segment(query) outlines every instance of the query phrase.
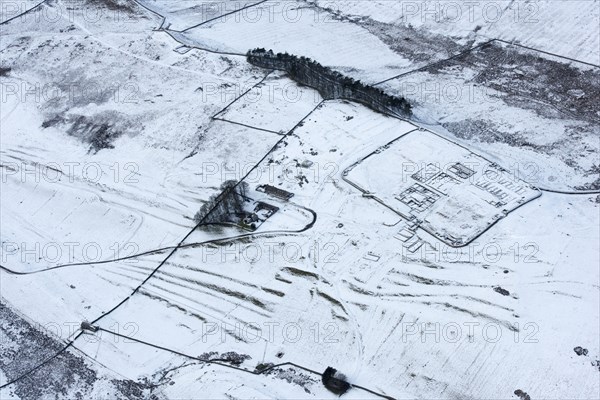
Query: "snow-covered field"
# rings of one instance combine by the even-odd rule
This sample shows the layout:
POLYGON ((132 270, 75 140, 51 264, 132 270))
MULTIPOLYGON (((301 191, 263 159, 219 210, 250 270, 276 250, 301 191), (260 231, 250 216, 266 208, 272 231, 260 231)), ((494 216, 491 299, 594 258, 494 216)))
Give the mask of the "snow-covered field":
POLYGON ((552 0, 530 0, 517 2, 509 0, 455 1, 456 2, 434 1, 429 2, 376 0, 367 2, 352 0, 343 0, 332 2, 325 0, 310 0, 309 2, 330 9, 336 13, 353 17, 368 17, 375 21, 395 26, 404 27, 408 26, 416 30, 453 38, 471 38, 501 39, 587 62, 600 65, 600 2, 595 0, 556 1, 552 0))
POLYGON ((166 17, 166 27, 175 31, 183 31, 198 25, 206 24, 212 21, 221 21, 221 17, 226 20, 228 15, 232 15, 234 19, 236 14, 259 3, 259 0, 253 1, 243 2, 235 0, 228 0, 220 2, 201 0, 143 0, 141 4, 153 11, 157 12, 166 17))
POLYGON ((243 53, 250 49, 259 47, 271 49, 275 52, 285 52, 302 55, 317 60, 322 64, 334 67, 357 79, 372 83, 380 81, 410 69, 410 61, 401 55, 395 53, 380 40, 361 27, 350 22, 337 20, 327 13, 311 7, 302 2, 267 2, 241 13, 241 18, 227 18, 223 21, 217 20, 185 32, 185 37, 200 46, 213 50, 243 53))
POLYGON ((216 117, 220 119, 281 134, 288 132, 300 120, 317 106, 324 99, 314 90, 300 86, 290 79, 280 75, 282 74, 273 73, 246 93, 216 117), (274 112, 278 117, 273 119, 274 112))
MULTIPOLYGON (((469 243, 514 209, 540 196, 540 192, 511 174, 468 150, 425 130, 414 130, 376 150, 343 172, 346 181, 362 190, 365 196, 373 196, 415 226, 406 235, 420 227, 451 246, 461 247, 469 243)), ((415 242, 415 246, 405 246, 412 250, 421 244, 415 242)))
POLYGON ((600 151, 600 111, 596 105, 600 96, 600 69, 576 62, 500 42, 494 42, 461 56, 381 84, 389 91, 408 98, 414 106, 414 118, 453 139, 491 155, 493 159, 516 175, 541 188, 566 191, 598 190, 600 183, 598 175, 598 155, 600 151))
MULTIPOLYGON (((598 59, 598 1, 480 2, 469 17, 451 18, 448 2, 430 3, 447 14, 437 22, 422 2, 358 1, 215 2, 184 0, 51 0, 0 27, 0 238, 0 399, 91 398, 156 399, 244 398, 339 398, 322 384, 321 373, 329 366, 338 369, 353 386, 342 398, 455 399, 600 399, 600 268, 599 156, 597 123, 598 59), (414 115, 405 121, 348 101, 324 101, 316 90, 297 84, 284 73, 255 68, 238 55, 255 46, 305 56, 371 84, 406 74, 378 85, 389 93, 402 94, 413 104, 414 115), (197 212, 232 195, 225 184, 242 180, 244 218, 257 224, 206 224, 197 212), (449 101, 450 92, 430 89, 435 83, 446 88, 484 87, 484 102, 465 97, 449 101), (440 64, 431 64, 497 37, 537 49, 531 50, 497 41, 440 64), (277 212, 259 222, 250 219, 257 203, 277 212), (496 6, 505 12, 496 22, 491 18, 496 6), (89 321, 98 331, 82 330, 81 321, 89 321)), ((38 2, 1 0, 1 22, 35 6, 38 2)), ((462 12, 468 12, 466 1, 456 3, 462 12)))

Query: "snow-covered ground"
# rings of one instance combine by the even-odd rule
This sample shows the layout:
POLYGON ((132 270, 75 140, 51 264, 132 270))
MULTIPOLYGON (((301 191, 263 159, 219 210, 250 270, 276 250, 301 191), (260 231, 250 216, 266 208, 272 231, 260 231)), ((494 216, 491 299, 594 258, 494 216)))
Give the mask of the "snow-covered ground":
POLYGON ((250 49, 259 47, 271 49, 275 52, 285 52, 302 55, 317 60, 324 65, 332 66, 352 76, 372 83, 377 82, 409 69, 410 61, 401 55, 395 53, 380 40, 361 27, 350 22, 336 20, 329 14, 313 8, 302 2, 267 2, 240 14, 240 18, 226 18, 203 25, 185 32, 185 38, 203 47, 213 50, 243 53, 250 49))
POLYGON ((317 106, 323 99, 316 91, 298 85, 294 81, 279 74, 273 73, 246 93, 216 117, 220 119, 282 134, 288 132, 300 120, 317 106), (274 113, 278 115, 277 119, 272 117, 274 113))
POLYGON ((595 64, 600 66, 600 2, 595 0, 556 1, 552 0, 530 0, 517 2, 509 0, 486 0, 474 2, 460 0, 451 2, 439 1, 424 2, 375 0, 367 2, 352 0, 344 0, 332 2, 325 0, 308 1, 329 9, 336 13, 353 17, 367 17, 376 21, 394 26, 408 26, 418 30, 455 38, 477 37, 489 39, 502 39, 568 57, 595 64))
MULTIPOLYGON (((345 180, 363 191, 365 196, 373 196, 415 226, 407 231, 403 230, 407 245, 411 242, 409 236, 418 226, 451 246, 461 247, 469 243, 514 209, 540 196, 540 192, 511 174, 472 152, 426 130, 414 130, 375 150, 344 171, 345 180)), ((407 248, 414 250, 421 242, 417 242, 407 248)))
MULTIPOLYGON (((600 196, 592 189, 576 189, 598 179, 598 134, 592 95, 597 92, 598 58, 598 1, 481 2, 473 16, 433 21, 421 2, 227 2, 147 0, 52 0, 0 27, 0 173, 1 177, 0 362, 0 398, 339 398, 323 386, 320 374, 330 365, 343 373, 354 386, 342 398, 510 399, 599 398, 600 196), (316 90, 298 85, 283 73, 255 68, 241 56, 202 50, 242 53, 255 46, 307 57, 371 84, 409 72, 378 86, 391 93, 406 95, 415 111, 409 121, 387 116, 353 102, 323 100, 316 90), (259 201, 279 209, 254 231, 229 224, 198 225, 196 213, 232 180, 247 183, 246 213, 259 201), (515 58, 482 63, 485 47, 443 64, 428 65, 494 38, 500 38, 579 60, 574 61, 518 47, 515 58), (483 93, 497 101, 441 101, 405 83, 425 84, 440 81, 462 88, 470 82, 492 87, 483 93), (485 129, 457 129, 473 118, 488 119, 521 141, 502 141, 485 129), (535 164, 543 182, 533 180, 515 165, 535 164), (514 93, 518 88, 539 100, 534 107, 514 93), (89 321, 101 330, 79 334, 81 321, 89 321), (498 4, 506 13, 492 23, 491 15, 498 4), (547 71, 563 71, 569 80, 554 79, 547 71), (554 193, 546 189, 577 190, 577 194, 554 193), (261 368, 281 363, 286 364, 259 374, 261 368), (71 342, 69 349, 39 366, 71 342)), ((8 0, 2 0, 2 22, 12 15, 8 0)), ((21 1, 25 11, 38 3, 21 1)), ((495 42, 503 51, 514 46, 495 42)), ((445 1, 429 5, 448 8, 445 1)))
POLYGON ((600 72, 598 68, 500 42, 494 42, 461 56, 383 83, 381 86, 392 93, 406 97, 414 106, 414 119, 430 126, 441 134, 486 153, 517 176, 540 188, 567 191, 598 190, 600 184, 597 167, 600 150, 600 112, 596 105, 600 95, 600 72))

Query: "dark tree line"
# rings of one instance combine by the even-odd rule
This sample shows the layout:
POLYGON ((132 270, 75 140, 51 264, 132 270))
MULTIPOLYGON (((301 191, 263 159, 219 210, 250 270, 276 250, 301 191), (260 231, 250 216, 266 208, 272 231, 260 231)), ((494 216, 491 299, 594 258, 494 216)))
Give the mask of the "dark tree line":
POLYGON ((248 187, 246 182, 239 183, 235 180, 227 180, 220 187, 221 193, 212 195, 201 207, 195 215, 194 219, 198 224, 201 220, 205 223, 237 223, 244 216, 244 204, 248 187))
POLYGON ((291 55, 287 53, 275 53, 271 50, 266 50, 262 48, 258 48, 247 52, 248 62, 261 67, 286 71, 291 78, 304 85, 317 89, 324 99, 345 99, 360 102, 379 112, 391 112, 403 116, 409 116, 411 112, 411 106, 406 99, 389 95, 380 89, 363 83, 350 77, 346 76, 307 57, 291 55))

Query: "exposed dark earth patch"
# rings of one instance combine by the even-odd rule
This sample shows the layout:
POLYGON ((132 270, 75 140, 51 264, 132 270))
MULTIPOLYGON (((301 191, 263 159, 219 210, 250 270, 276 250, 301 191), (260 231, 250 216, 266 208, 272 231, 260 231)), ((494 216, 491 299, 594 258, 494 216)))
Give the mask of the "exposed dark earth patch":
POLYGON ((439 124, 450 134, 498 157, 508 169, 518 163, 517 176, 539 187, 553 190, 600 191, 600 165, 598 161, 600 129, 600 69, 499 41, 493 41, 447 60, 435 63, 381 85, 392 93, 406 97, 414 106, 416 118, 428 124, 439 124))
POLYGON ((266 363, 260 363, 256 366, 255 371, 258 372, 266 371, 263 375, 270 375, 276 378, 281 379, 286 381, 297 385, 303 388, 306 393, 311 393, 307 386, 314 384, 319 381, 312 376, 297 370, 293 368, 281 369, 283 368, 276 368, 270 369, 276 364, 269 362, 266 363))
MULTIPOLYGON (((7 388, 2 389, 3 393, 11 393, 23 399, 48 399, 52 398, 85 399, 100 395, 112 399, 160 399, 157 394, 152 393, 156 386, 147 381, 143 382, 136 382, 129 380, 115 379, 93 368, 88 360, 69 351, 65 351, 51 361, 7 388)), ((42 329, 33 326, 0 302, 0 367, 8 382, 19 377, 53 356, 64 347, 64 343, 55 339, 42 329)), ((67 325, 60 327, 67 329, 67 325)))
POLYGON ((96 153, 103 149, 114 148, 114 141, 125 134, 133 136, 143 129, 142 125, 128 120, 127 117, 115 111, 107 111, 93 116, 75 115, 70 115, 66 118, 60 115, 55 115, 46 119, 41 126, 44 128, 55 127, 60 129, 64 129, 69 135, 77 138, 89 146, 89 153, 96 153))
POLYGON ((454 66, 467 65, 486 66, 478 69, 479 73, 473 78, 472 82, 490 87, 508 95, 504 99, 508 104, 523 108, 530 108, 543 116, 554 117, 557 110, 575 118, 582 119, 592 122, 600 122, 600 112, 597 105, 600 100, 600 71, 592 68, 580 69, 571 64, 544 57, 533 51, 526 51, 516 46, 500 45, 498 41, 483 45, 474 51, 464 53, 450 61, 432 65, 427 71, 434 73, 443 73, 444 69, 454 66), (538 107, 539 103, 552 106, 550 107, 538 107))
POLYGON ((295 384, 303 388, 306 393, 311 393, 307 386, 319 382, 315 378, 305 373, 299 371, 293 368, 284 369, 276 368, 266 372, 265 374, 273 376, 276 378, 284 380, 290 383, 295 384))
MULTIPOLYGON (((0 315, 2 339, 3 346, 0 351, 0 367, 9 381, 17 378, 57 353, 64 345, 34 327, 7 308, 4 304, 0 303, 0 315)), ((16 395, 22 398, 40 398, 53 394, 63 394, 72 393, 77 397, 82 396, 93 384, 98 379, 95 371, 87 367, 82 359, 70 353, 65 352, 45 366, 32 373, 29 379, 23 379, 15 383, 13 391, 16 395)))
POLYGON ((393 51, 402 56, 409 59, 419 66, 448 58, 472 47, 474 40, 469 40, 462 45, 450 37, 437 34, 432 34, 424 30, 415 28, 409 24, 407 26, 377 21, 367 16, 363 16, 347 15, 331 7, 324 6, 312 5, 321 12, 325 12, 335 20, 354 23, 366 30, 373 35, 377 37, 393 51))
POLYGON ((243 363, 251 358, 249 355, 236 353, 237 352, 228 352, 220 354, 213 351, 211 352, 204 353, 197 357, 203 361, 218 362, 229 363, 235 366, 239 366, 243 363))
POLYGON ((124 0, 87 0, 88 4, 101 8, 106 8, 110 10, 123 12, 130 13, 134 13, 134 6, 132 1, 124 0))
POLYGON ((375 21, 370 18, 365 18, 360 21, 359 25, 364 28, 384 42, 390 49, 418 64, 423 63, 431 63, 446 58, 450 57, 473 46, 472 40, 463 45, 456 42, 449 37, 430 33, 415 28, 411 26, 407 26, 391 24, 375 21))

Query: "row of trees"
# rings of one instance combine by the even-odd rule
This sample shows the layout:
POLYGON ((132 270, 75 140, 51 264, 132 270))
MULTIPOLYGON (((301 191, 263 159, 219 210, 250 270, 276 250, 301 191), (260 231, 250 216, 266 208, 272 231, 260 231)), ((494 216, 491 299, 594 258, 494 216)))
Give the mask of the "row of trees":
POLYGON ((411 116, 411 106, 406 99, 389 95, 379 88, 365 84, 360 81, 344 75, 307 57, 291 55, 287 53, 275 53, 271 50, 266 50, 262 48, 258 48, 247 52, 247 60, 252 64, 265 68, 285 70, 292 79, 304 85, 317 89, 324 99, 345 99, 360 102, 377 111, 384 112, 391 112, 403 116, 411 116))

